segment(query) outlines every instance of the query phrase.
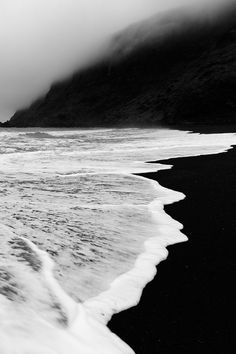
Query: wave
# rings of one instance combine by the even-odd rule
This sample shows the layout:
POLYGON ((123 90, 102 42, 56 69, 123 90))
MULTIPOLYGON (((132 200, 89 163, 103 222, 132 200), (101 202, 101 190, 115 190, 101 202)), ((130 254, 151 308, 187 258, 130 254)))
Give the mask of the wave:
POLYGON ((38 139, 44 138, 42 139, 47 138, 51 138, 49 139, 56 137, 48 133, 42 132, 34 132, 32 133, 23 133, 18 135, 22 137, 35 138, 40 138, 38 139))
MULTIPOLYGON (((119 277, 113 281, 108 290, 91 299, 85 301, 84 305, 100 322, 107 324, 114 314, 135 306, 139 303, 143 290, 148 283, 153 280, 156 274, 156 266, 162 261, 166 259, 168 255, 167 246, 188 241, 187 237, 180 231, 184 226, 165 213, 163 206, 177 202, 185 198, 185 194, 162 187, 158 182, 152 180, 148 180, 152 184, 160 196, 149 204, 149 209, 152 214, 155 225, 156 223, 157 236, 149 239, 145 243, 144 248, 144 252, 139 255, 132 269, 119 277)), ((135 176, 138 179, 146 179, 145 177, 135 176)))
POLYGON ((26 132, 28 133, 23 133, 19 134, 19 136, 28 138, 43 139, 79 139, 79 135, 75 134, 56 135, 54 135, 49 133, 43 132, 26 132))
MULTIPOLYGON (((144 150, 136 149, 141 145, 139 140, 132 150, 124 144, 123 153, 119 143, 106 147, 108 136, 90 137, 84 150, 79 147, 77 152, 69 141, 67 148, 75 153, 52 154, 51 151, 65 146, 58 141, 51 141, 53 149, 33 157, 28 155, 4 157, 1 161, 6 177, 3 185, 2 208, 2 217, 15 231, 0 225, 1 253, 5 242, 10 249, 3 250, 7 256, 2 261, 3 268, 10 269, 15 278, 3 271, 3 277, 14 281, 19 276, 19 296, 17 302, 13 290, 13 297, 0 296, 0 353, 7 354, 19 353, 50 354, 95 354, 132 354, 133 350, 107 329, 106 324, 114 314, 138 304, 144 288, 156 275, 156 265, 168 256, 167 245, 188 241, 182 230, 183 226, 165 213, 164 206, 181 200, 186 197, 182 193, 164 188, 155 181, 132 174, 170 168, 171 166, 156 164, 145 164, 144 160, 163 159, 173 156, 191 156, 216 153, 226 151, 235 140, 234 136, 229 137, 220 144, 216 135, 209 145, 202 142, 200 137, 193 142, 194 135, 185 140, 184 133, 177 133, 181 140, 177 145, 175 136, 171 143, 168 131, 168 141, 163 143, 155 150, 149 140, 144 136, 144 150), (94 287, 89 271, 99 272, 102 277, 94 279, 99 283, 115 262, 118 270, 106 278, 109 288, 98 288, 94 295, 88 292, 88 297, 75 298, 70 290, 72 284, 74 292, 86 285, 94 287), (83 264, 78 273, 75 272, 68 260, 70 255, 83 264), (97 152, 99 144, 90 149, 95 139, 105 141, 101 156, 97 152), (119 243, 120 233, 116 231, 119 224, 125 224, 121 231, 128 234, 126 239, 119 243), (130 251, 133 257, 124 270, 120 265, 130 251), (123 241, 127 250, 116 260, 114 254, 119 253, 123 241), (85 223, 91 224, 96 216, 97 220, 96 228, 82 228, 85 223), (57 255, 65 277, 59 277, 60 269, 56 268, 57 255), (96 261, 99 257, 110 260, 100 267, 96 261), (77 240, 84 237, 84 249, 79 242, 76 249, 73 237, 77 240), (8 263, 13 254, 17 253, 17 263, 8 263), (92 244, 94 254, 90 254, 87 244, 92 244), (66 253, 70 246, 74 249, 75 253, 66 253), (66 277, 71 277, 74 283, 67 283, 66 277), (136 247, 136 237, 143 248, 136 247), (87 283, 82 281, 84 268, 87 283), (138 218, 145 212, 144 222, 138 218), (31 262, 37 258, 39 266, 31 262), (70 215, 64 214, 64 209, 69 210, 70 215), (114 217, 119 217, 118 222, 114 224, 114 217), (80 213, 76 214, 76 208, 81 208, 80 213), (19 202, 18 209, 13 207, 19 202), (11 195, 15 199, 10 203, 11 195), (137 219, 141 223, 136 227, 137 219), (105 223, 109 224, 107 228, 103 227, 105 223), (150 223, 150 232, 146 227, 150 223), (16 221, 12 220, 13 212, 16 221), (43 224, 43 234, 40 228, 43 224), (104 233, 99 234, 101 228, 104 233), (68 223, 68 228, 64 227, 68 223)), ((54 135, 43 132, 27 132, 24 137, 53 137, 72 136, 52 131, 54 135)), ((154 135, 152 143, 157 145, 158 140, 154 135)), ((129 134, 124 142, 131 140, 129 134)), ((43 141, 38 147, 45 145, 43 141)), ((115 133, 111 138, 117 138, 115 133)))
POLYGON ((17 239, 23 245, 23 249, 28 248, 29 252, 33 252, 38 260, 40 260, 40 267, 34 270, 39 273, 51 295, 58 301, 50 307, 51 312, 58 312, 62 307, 64 312, 64 317, 63 326, 61 321, 53 322, 44 319, 43 313, 32 311, 25 300, 17 301, 0 295, 0 312, 1 316, 0 331, 0 353, 5 354, 14 354, 12 353, 26 354, 30 353, 35 354, 76 354, 80 353, 87 354, 94 354, 95 352, 99 354, 132 354, 133 352, 130 348, 115 335, 109 331, 107 327, 99 323, 93 316, 89 314, 84 305, 75 302, 64 292, 53 275, 53 269, 54 265, 48 254, 40 249, 30 241, 22 237, 18 237, 8 228, 1 224, 0 229, 8 238, 17 239))
MULTIPOLYGON (((76 354, 80 353, 94 354, 95 350, 99 354, 133 354, 133 350, 105 327, 107 323, 114 314, 138 304, 144 287, 153 279, 156 273, 156 265, 166 258, 168 254, 166 247, 171 244, 187 241, 187 237, 181 233, 182 225, 166 214, 164 210, 164 205, 176 202, 184 198, 184 194, 164 188, 154 181, 148 180, 155 188, 159 196, 148 206, 156 226, 157 236, 146 241, 144 252, 139 255, 132 269, 114 280, 108 290, 82 303, 75 302, 60 286, 53 273, 54 264, 48 253, 39 249, 34 243, 23 237, 19 237, 5 226, 1 226, 1 231, 10 238, 22 240, 34 254, 40 265, 35 271, 40 273, 43 279, 43 283, 50 291, 51 296, 48 301, 47 316, 49 310, 54 313, 49 317, 58 319, 50 322, 43 317, 44 307, 40 313, 32 314, 26 303, 20 312, 14 310, 15 302, 5 300, 1 305, 0 346, 0 352, 6 354, 12 354, 16 345, 20 354, 32 353, 43 354, 51 353, 60 354, 76 354), (14 328, 14 344, 11 344, 12 332, 14 328), (9 312, 14 313, 14 317, 9 317, 9 312), (54 303, 50 305, 51 297, 54 299, 54 303), (23 332, 27 337, 27 341, 22 336, 23 332), (62 312, 64 321, 60 319, 62 312)), ((132 176, 136 179, 147 180, 146 178, 139 176, 132 176)), ((24 244, 20 251, 20 256, 26 247, 24 244)), ((29 257, 25 255, 25 259, 29 264, 29 257)))
MULTIPOLYGON (((34 254, 33 258, 38 260, 39 267, 35 267, 34 278, 40 273, 40 283, 37 292, 41 296, 47 287, 50 296, 44 297, 44 305, 40 312, 33 312, 28 304, 20 304, 21 310, 14 310, 18 302, 5 299, 1 303, 0 352, 4 354, 12 354, 17 346, 19 354, 33 353, 38 354, 54 353, 59 354, 76 354, 80 353, 94 354, 95 350, 99 354, 134 354, 133 350, 107 328, 106 324, 114 314, 138 304, 144 287, 153 279, 156 273, 156 265, 166 258, 168 254, 166 247, 171 244, 187 241, 187 237, 181 233, 182 225, 166 214, 164 210, 164 205, 178 201, 186 197, 181 193, 164 188, 156 182, 140 176, 132 175, 134 179, 148 181, 156 190, 158 197, 148 205, 156 230, 157 236, 146 241, 144 250, 138 257, 132 269, 115 279, 111 284, 109 289, 84 302, 76 302, 63 290, 54 276, 54 263, 48 253, 39 249, 34 243, 23 237, 17 236, 9 227, 1 226, 1 231, 10 238, 22 240, 34 254), (14 331, 14 345, 11 341, 13 329, 14 331), (14 315, 9 317, 9 313, 14 315)), ((25 253, 26 245, 18 246, 20 256, 24 255, 24 260, 32 267, 30 261, 32 257, 25 253)), ((24 270, 24 279, 31 281, 24 270)), ((34 294, 29 291, 28 295, 31 299, 34 294)))

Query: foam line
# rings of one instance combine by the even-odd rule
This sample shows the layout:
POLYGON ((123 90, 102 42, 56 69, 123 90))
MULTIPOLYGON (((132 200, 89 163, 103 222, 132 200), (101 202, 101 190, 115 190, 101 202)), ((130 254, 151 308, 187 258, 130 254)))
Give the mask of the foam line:
MULTIPOLYGON (((120 312, 131 307, 136 306, 139 302, 144 288, 155 276, 157 271, 156 266, 162 261, 166 259, 168 255, 167 246, 178 243, 188 241, 187 237, 180 231, 183 227, 183 225, 171 218, 164 210, 164 205, 170 204, 181 200, 185 198, 185 194, 162 187, 157 181, 149 180, 158 192, 159 197, 149 204, 149 209, 156 224, 157 232, 157 237, 150 238, 145 243, 144 248, 144 252, 140 254, 135 263, 133 268, 128 272, 123 274, 113 281, 108 290, 103 292, 94 298, 87 300, 85 303, 86 308, 101 322, 105 324, 110 320, 113 314, 120 312)), ((135 176, 138 179, 146 179, 145 177, 135 176)))

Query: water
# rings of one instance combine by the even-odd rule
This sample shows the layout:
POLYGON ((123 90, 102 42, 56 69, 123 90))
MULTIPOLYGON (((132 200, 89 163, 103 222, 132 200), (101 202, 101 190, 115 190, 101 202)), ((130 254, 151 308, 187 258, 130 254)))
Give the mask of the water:
POLYGON ((170 168, 170 166, 144 162, 167 158, 224 152, 236 143, 235 134, 203 135, 165 129, 102 129, 98 130, 12 129, 8 130, 0 129, 0 194, 1 198, 0 223, 0 354, 11 353, 41 353, 95 353, 132 353, 131 349, 109 331, 105 325, 113 314, 136 304, 146 283, 154 277, 156 270, 155 265, 167 257, 166 245, 186 241, 186 237, 181 233, 182 225, 170 218, 163 210, 164 205, 184 198, 184 194, 168 190, 154 182, 132 174, 170 168))

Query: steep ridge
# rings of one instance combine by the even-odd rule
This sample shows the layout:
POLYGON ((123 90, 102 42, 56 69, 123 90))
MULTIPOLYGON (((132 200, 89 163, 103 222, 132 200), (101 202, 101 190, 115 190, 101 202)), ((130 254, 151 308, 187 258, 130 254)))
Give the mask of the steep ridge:
POLYGON ((196 14, 196 12, 185 9, 181 9, 157 15, 146 21, 131 26, 113 38, 110 45, 110 53, 101 61, 95 65, 75 74, 67 80, 53 85, 47 94, 35 102, 28 108, 17 112, 10 120, 2 125, 8 127, 25 127, 30 126, 53 127, 133 126, 149 126, 164 123, 170 124, 185 123, 233 123, 235 119, 236 107, 236 43, 236 5, 216 13, 196 14))

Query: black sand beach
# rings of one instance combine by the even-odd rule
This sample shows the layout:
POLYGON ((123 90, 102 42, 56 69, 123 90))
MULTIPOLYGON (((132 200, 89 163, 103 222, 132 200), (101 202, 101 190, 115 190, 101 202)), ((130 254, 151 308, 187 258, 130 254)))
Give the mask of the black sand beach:
POLYGON ((137 354, 190 354, 197 353, 206 354, 217 353, 224 354, 235 353, 236 326, 234 313, 236 306, 236 183, 236 148, 226 153, 215 155, 165 160, 161 163, 174 164, 172 170, 161 171, 144 175, 149 178, 157 179, 160 184, 171 189, 183 192, 187 196, 185 200, 165 207, 166 212, 185 226, 183 232, 189 237, 189 242, 176 245, 169 247, 169 256, 167 260, 159 265, 156 278, 145 289, 140 304, 136 307, 114 316, 109 325, 110 329, 118 335, 132 347, 137 354))

